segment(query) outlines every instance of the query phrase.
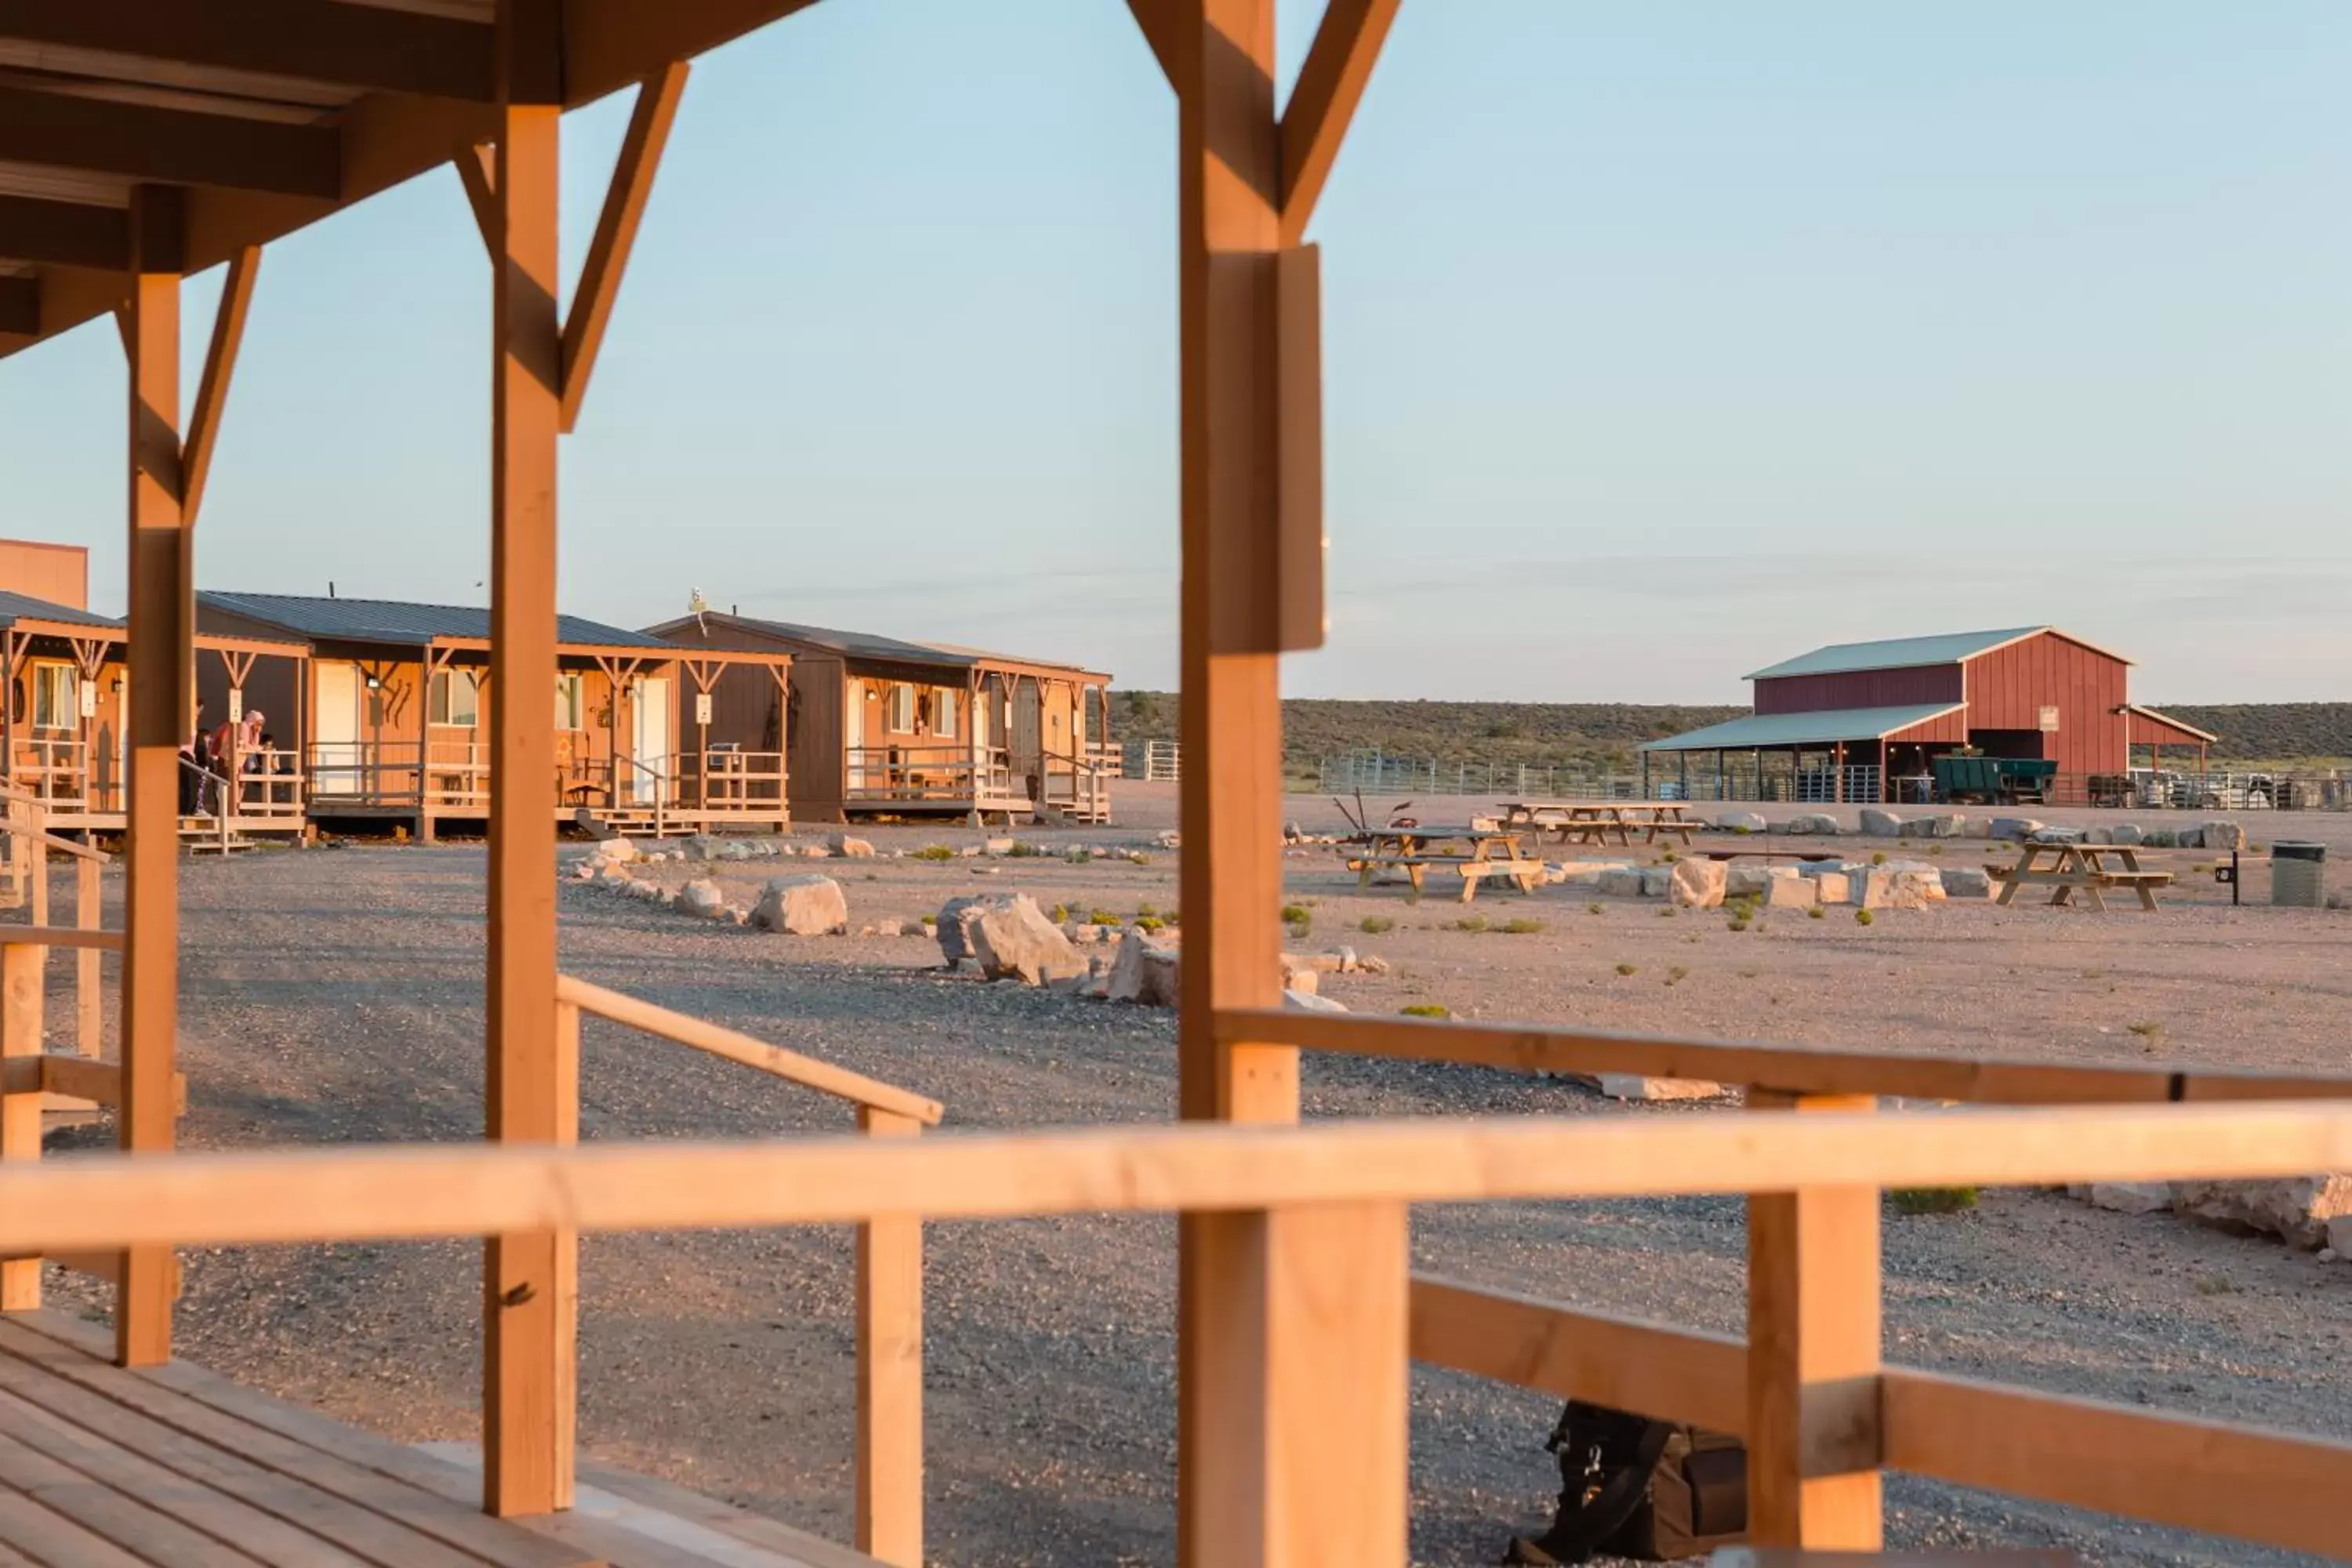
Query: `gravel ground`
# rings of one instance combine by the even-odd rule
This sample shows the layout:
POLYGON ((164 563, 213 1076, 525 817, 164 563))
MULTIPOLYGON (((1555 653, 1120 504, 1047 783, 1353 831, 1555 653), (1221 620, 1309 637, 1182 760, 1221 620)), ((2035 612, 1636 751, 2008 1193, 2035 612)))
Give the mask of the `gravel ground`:
MULTIPOLYGON (((1392 976, 1333 978, 1327 993, 1370 1013, 1431 999, 1468 1014, 1919 1049, 2334 1067, 2352 1021, 2352 983, 2336 960, 2352 916, 2231 908, 2210 882, 2185 888, 2161 916, 1949 908, 1855 923, 1773 916, 1752 931, 1576 892, 1482 897, 1471 912, 1545 921, 1521 936, 1454 931, 1455 905, 1363 896, 1323 850, 1287 863, 1292 898, 1312 901, 1311 951, 1347 942, 1396 963, 1392 976)), ((185 867, 183 1061, 192 1086, 184 1143, 202 1148, 478 1136, 481 1122, 482 854, 457 846, 263 854, 185 867)), ((1127 1563, 1171 1559, 1173 1458, 1172 1224, 1156 1217, 932 1226, 926 1268, 930 1543, 941 1564, 1127 1563)), ((2352 1436, 2352 1269, 2169 1218, 2110 1215, 2040 1193, 1992 1192, 1973 1214, 1886 1221, 1889 1359, 2127 1402, 2352 1436)), ((578 889, 562 900, 567 970, 937 1096, 959 1127, 1157 1121, 1173 1101, 1172 1016, 947 978, 926 940, 771 938, 578 889)), ((588 1452, 846 1537, 852 1412, 850 1237, 837 1230, 591 1237, 583 1247, 582 1440, 588 1452)), ((405 1440, 473 1436, 479 1350, 478 1249, 462 1244, 199 1251, 188 1257, 181 1349, 190 1359, 405 1440)), ((1745 1240, 1737 1201, 1682 1200, 1425 1209, 1415 1219, 1418 1265, 1486 1284, 1701 1327, 1739 1326, 1745 1240)), ((1541 1447, 1551 1402, 1449 1373, 1414 1373, 1414 1553, 1432 1564, 1493 1561, 1507 1531, 1538 1521, 1557 1483, 1541 1447)), ((844 1110, 740 1069, 591 1020, 584 1038, 583 1137, 747 1137, 845 1128, 844 1110)), ((2101 1563, 2275 1564, 2292 1558, 1895 1477, 1888 1489, 1895 1543, 2058 1543, 2101 1563)), ((1173 854, 1143 865, 1028 860, 836 862, 856 921, 917 915, 952 892, 1010 887, 1122 913, 1175 903, 1173 854)), ((1438 1066, 1309 1059, 1308 1114, 1694 1115, 1717 1106, 1612 1107, 1566 1083, 1438 1066)), ((1131 839, 1169 813, 1166 793, 1129 789, 1119 832, 1036 837, 1131 839)), ((883 849, 975 840, 966 830, 876 829, 883 849)))

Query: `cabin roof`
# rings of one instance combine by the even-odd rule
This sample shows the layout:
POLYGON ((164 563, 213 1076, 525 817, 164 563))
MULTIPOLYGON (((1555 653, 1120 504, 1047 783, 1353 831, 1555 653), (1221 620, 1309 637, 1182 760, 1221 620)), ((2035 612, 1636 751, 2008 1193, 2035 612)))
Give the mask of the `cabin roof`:
POLYGON ((45 621, 120 630, 124 624, 118 618, 106 616, 90 611, 0 589, 0 625, 12 625, 24 620, 45 621))
POLYGON ((2001 629, 1905 637, 1827 646, 1748 674, 1748 679, 1935 666, 1958 663, 2048 631, 2110 658, 2122 658, 2045 625, 2001 629))
MULTIPOLYGON (((847 659, 929 667, 957 670, 1003 667, 1067 671, 1083 675, 1098 673, 1078 665, 1001 653, 948 643, 908 641, 885 636, 752 616, 702 612, 703 620, 776 638, 798 642, 835 653, 847 659)), ((649 629, 656 637, 676 633, 698 618, 689 615, 649 629)))
POLYGON ((1944 701, 1874 708, 1751 715, 1645 743, 1638 749, 1648 752, 1789 746, 1881 739, 1961 710, 1966 705, 1944 701))
MULTIPOLYGON (((205 591, 197 595, 200 605, 320 639, 425 646, 442 639, 485 640, 491 635, 487 608, 352 598, 205 591)), ((668 648, 671 645, 642 633, 572 616, 558 615, 559 643, 668 648)))

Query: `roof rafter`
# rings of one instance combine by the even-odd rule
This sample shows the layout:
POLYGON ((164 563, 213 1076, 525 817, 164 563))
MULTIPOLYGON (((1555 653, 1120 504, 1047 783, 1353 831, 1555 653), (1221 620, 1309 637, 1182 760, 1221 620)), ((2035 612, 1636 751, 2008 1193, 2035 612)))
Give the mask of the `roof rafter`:
POLYGON ((1311 218, 1402 0, 1330 0, 1280 122, 1281 177, 1280 220, 1284 245, 1298 245, 1311 218))
POLYGON ((121 208, 0 195, 0 258, 32 263, 60 264, 121 269, 128 259, 128 217, 121 208))
POLYGON ((366 5, 323 5, 315 0, 238 0, 235 5, 198 5, 187 0, 0 0, 0 37, 356 87, 487 101, 492 94, 493 28, 485 23, 366 5))
POLYGON ((0 159, 94 171, 150 182, 222 186, 332 199, 342 195, 340 134, 332 126, 291 124, 0 86, 0 159))

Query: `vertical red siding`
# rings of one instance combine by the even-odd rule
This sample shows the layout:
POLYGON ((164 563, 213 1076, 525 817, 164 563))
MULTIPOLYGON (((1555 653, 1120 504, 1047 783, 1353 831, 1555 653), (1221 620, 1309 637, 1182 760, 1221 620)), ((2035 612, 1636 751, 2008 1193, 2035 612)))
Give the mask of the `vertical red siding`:
POLYGON ((1963 676, 1958 664, 1769 678, 1755 682, 1755 710, 1760 714, 1795 713, 1963 700, 1963 676))
POLYGON ((2124 661, 2054 633, 2043 632, 1971 659, 1966 664, 1969 729, 1973 731, 2036 731, 2042 706, 2059 708, 2058 732, 2041 736, 2041 756, 2057 761, 2061 774, 2122 773, 2126 767, 2125 720, 2116 710, 2126 701, 2128 667, 2124 661))

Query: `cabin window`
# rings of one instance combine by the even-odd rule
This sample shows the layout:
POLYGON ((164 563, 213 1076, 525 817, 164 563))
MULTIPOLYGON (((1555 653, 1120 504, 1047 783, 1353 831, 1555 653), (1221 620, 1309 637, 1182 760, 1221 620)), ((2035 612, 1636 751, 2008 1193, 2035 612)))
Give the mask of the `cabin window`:
POLYGON ((69 730, 76 728, 79 716, 79 691, 78 672, 72 666, 62 664, 40 664, 34 666, 34 725, 36 729, 69 730))
POLYGON ((441 726, 472 728, 478 725, 478 688, 475 673, 469 669, 445 668, 433 673, 429 699, 429 723, 441 726))
POLYGON ((556 675, 554 720, 555 729, 560 731, 576 731, 583 729, 583 697, 582 675, 575 671, 565 671, 556 675))
POLYGON ((915 689, 911 684, 899 683, 889 688, 887 726, 891 732, 902 734, 913 733, 915 726, 915 689))
POLYGON ((955 740, 957 730, 956 693, 950 688, 935 688, 932 694, 933 731, 937 738, 945 741, 955 740))

